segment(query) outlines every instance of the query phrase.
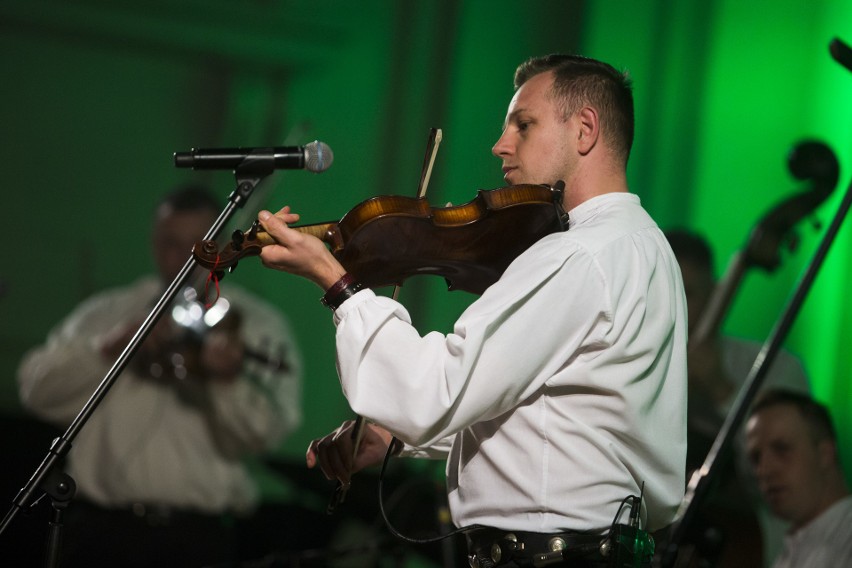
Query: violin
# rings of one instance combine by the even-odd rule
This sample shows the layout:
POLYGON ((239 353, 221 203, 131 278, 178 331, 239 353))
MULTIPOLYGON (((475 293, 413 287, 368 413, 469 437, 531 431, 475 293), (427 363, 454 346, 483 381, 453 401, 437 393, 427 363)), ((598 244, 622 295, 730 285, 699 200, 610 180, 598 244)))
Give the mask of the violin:
MULTIPOLYGON (((450 289, 480 294, 498 279, 513 260, 536 241, 551 233, 564 230, 567 218, 562 208, 563 182, 558 182, 555 186, 527 184, 478 191, 474 200, 459 206, 431 207, 423 197, 414 198, 391 195, 374 197, 361 202, 343 216, 340 221, 291 227, 301 232, 315 236, 325 242, 342 266, 367 287, 397 286, 410 276, 424 274, 444 276, 450 289)), ((192 249, 197 263, 219 275, 224 268, 232 269, 241 258, 259 255, 263 247, 276 242, 255 222, 248 231, 235 231, 231 241, 220 249, 215 240, 199 241, 192 249)))
MULTIPOLYGON (((174 328, 174 336, 154 353, 139 352, 133 362, 138 372, 153 379, 172 381, 176 379, 185 379, 190 376, 201 377, 205 375, 201 359, 201 353, 206 336, 213 330, 226 331, 236 336, 241 328, 243 316, 226 298, 219 298, 215 305, 208 309, 201 302, 195 289, 191 286, 186 288, 174 303, 169 315, 174 328)), ((270 343, 258 349, 243 345, 243 358, 271 372, 290 372, 290 366, 283 346, 270 343)))
MULTIPOLYGON (((836 156, 828 146, 818 141, 807 141, 798 144, 788 155, 788 169, 797 180, 810 180, 810 187, 779 201, 762 216, 749 233, 746 244, 732 259, 723 277, 715 287, 695 329, 688 338, 688 349, 693 350, 717 334, 739 287, 748 269, 758 267, 768 272, 773 271, 781 265, 781 253, 784 248, 794 250, 798 242, 793 231, 795 225, 812 213, 832 193, 839 179, 839 166, 836 156)), ((714 534, 719 543, 702 550, 703 560, 719 566, 736 565, 760 565, 762 561, 762 547, 754 545, 761 542, 762 534, 757 514, 748 503, 744 501, 744 508, 734 508, 731 504, 744 496, 732 464, 728 464, 720 484, 714 489, 720 497, 717 501, 711 501, 701 514, 699 528, 703 534, 714 534)), ((714 441, 707 433, 690 427, 688 431, 687 471, 694 472, 704 463, 714 441)))

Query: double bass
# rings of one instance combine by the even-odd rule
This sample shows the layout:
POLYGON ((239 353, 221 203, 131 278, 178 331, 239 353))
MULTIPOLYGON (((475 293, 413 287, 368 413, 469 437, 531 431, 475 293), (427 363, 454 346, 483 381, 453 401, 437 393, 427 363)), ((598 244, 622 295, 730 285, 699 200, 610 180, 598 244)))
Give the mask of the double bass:
POLYGON ((820 204, 831 194, 839 179, 839 166, 836 156, 828 146, 818 141, 805 141, 798 144, 789 154, 788 167, 792 175, 798 180, 810 180, 810 187, 785 198, 768 210, 752 229, 742 250, 735 254, 723 277, 716 286, 695 330, 688 339, 691 346, 698 345, 717 332, 747 271, 752 268, 760 268, 771 273, 780 266, 782 249, 794 250, 799 243, 792 230, 798 223, 813 213, 820 204))
MULTIPOLYGON (((749 270, 758 268, 771 273, 781 265, 783 252, 796 250, 799 240, 794 231, 797 224, 812 214, 827 198, 836 186, 839 176, 839 164, 832 150, 822 142, 810 140, 798 143, 788 155, 788 169, 796 179, 809 181, 808 187, 783 199, 771 207, 752 228, 742 249, 734 254, 723 276, 716 285, 705 308, 688 340, 689 353, 696 350, 717 335, 740 286, 749 270)), ((718 494, 725 495, 703 507, 701 522, 696 524, 690 537, 703 557, 703 565, 724 567, 728 566, 759 565, 761 561, 761 528, 730 463, 714 487, 718 494)), ((688 467, 690 471, 700 467, 714 442, 706 433, 690 429, 688 467)))

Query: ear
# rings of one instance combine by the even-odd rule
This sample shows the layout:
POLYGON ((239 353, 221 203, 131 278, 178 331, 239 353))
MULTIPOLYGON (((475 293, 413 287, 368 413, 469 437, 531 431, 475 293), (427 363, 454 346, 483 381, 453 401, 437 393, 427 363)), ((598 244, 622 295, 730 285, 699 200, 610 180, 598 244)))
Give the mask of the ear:
POLYGON ((600 135, 600 129, 599 118, 597 110, 591 107, 584 107, 575 115, 579 125, 578 136, 578 150, 581 155, 587 155, 597 143, 600 135))

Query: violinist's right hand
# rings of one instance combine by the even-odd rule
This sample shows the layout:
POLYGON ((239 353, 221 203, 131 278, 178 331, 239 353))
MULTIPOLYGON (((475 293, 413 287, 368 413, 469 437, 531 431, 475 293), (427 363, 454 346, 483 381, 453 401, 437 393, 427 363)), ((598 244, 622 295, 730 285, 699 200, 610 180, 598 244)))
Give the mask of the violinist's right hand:
POLYGON ((260 257, 264 266, 302 276, 314 282, 325 291, 345 275, 346 271, 321 240, 311 235, 290 229, 287 225, 299 221, 299 215, 291 212, 290 207, 286 206, 273 215, 268 211, 261 211, 258 215, 258 219, 266 232, 275 239, 277 244, 263 247, 260 257))
POLYGON ((322 438, 313 440, 310 444, 306 454, 306 460, 308 468, 313 468, 318 465, 327 479, 336 480, 344 484, 349 484, 351 474, 364 468, 381 463, 393 438, 392 434, 380 426, 368 422, 364 424, 364 429, 358 450, 358 454, 353 458, 353 449, 354 445, 353 432, 356 422, 351 420, 345 422, 332 433, 322 438))

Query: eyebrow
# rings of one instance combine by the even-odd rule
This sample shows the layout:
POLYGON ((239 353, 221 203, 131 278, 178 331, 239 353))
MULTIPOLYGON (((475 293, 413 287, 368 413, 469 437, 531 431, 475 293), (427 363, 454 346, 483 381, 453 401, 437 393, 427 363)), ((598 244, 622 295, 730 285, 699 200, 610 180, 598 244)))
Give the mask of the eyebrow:
POLYGON ((504 131, 510 122, 516 119, 518 115, 521 115, 530 111, 526 108, 516 108, 504 119, 502 127, 504 131))

